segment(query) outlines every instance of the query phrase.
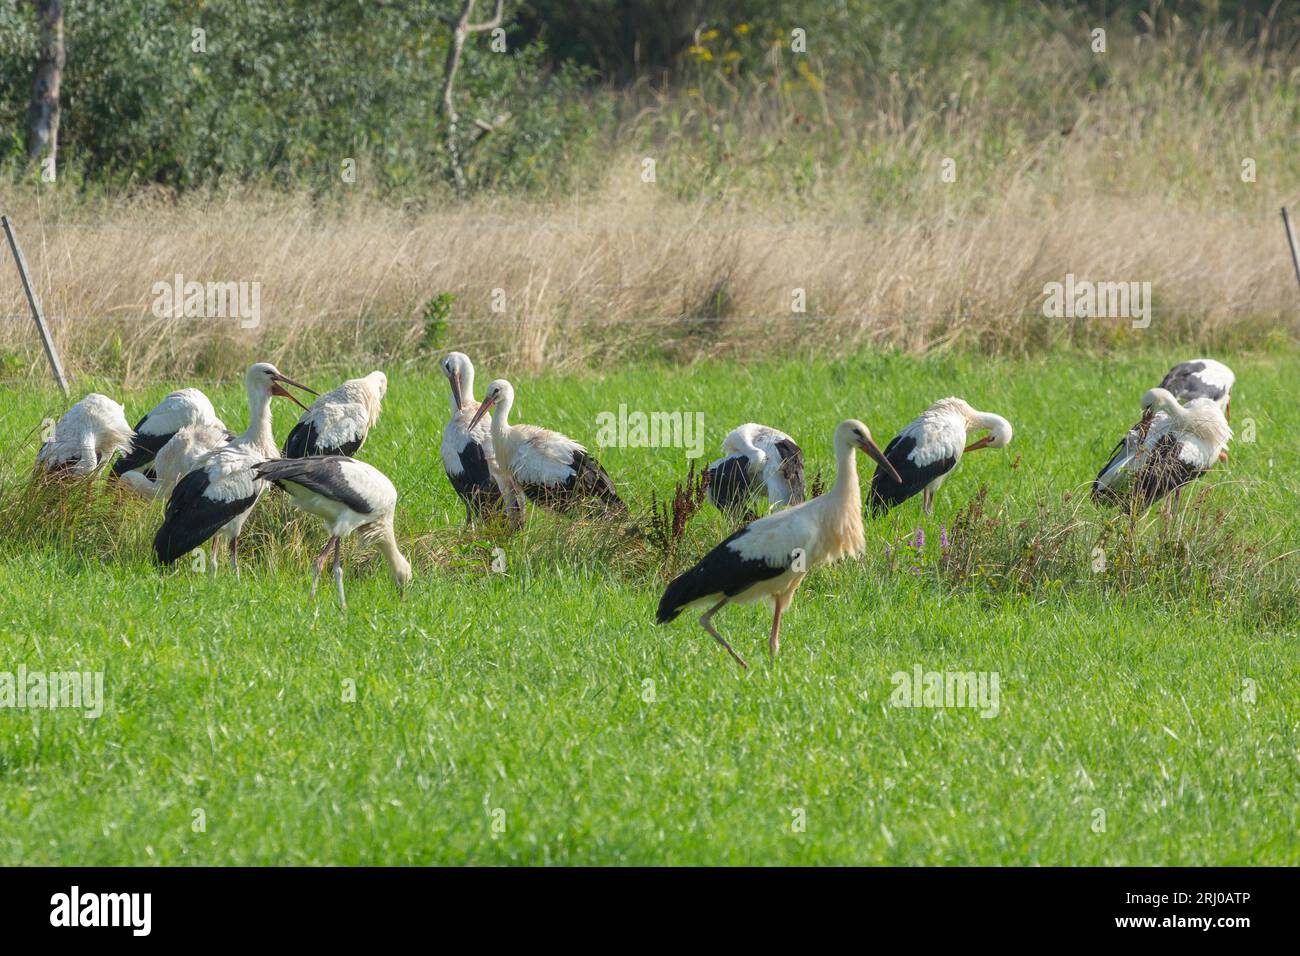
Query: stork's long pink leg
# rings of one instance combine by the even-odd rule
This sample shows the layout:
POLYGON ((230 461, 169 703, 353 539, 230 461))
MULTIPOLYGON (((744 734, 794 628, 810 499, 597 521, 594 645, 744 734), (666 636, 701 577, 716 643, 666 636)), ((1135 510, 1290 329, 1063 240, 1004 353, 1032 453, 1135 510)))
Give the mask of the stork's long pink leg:
POLYGON ((723 646, 742 667, 748 669, 748 665, 740 656, 714 628, 711 622, 712 615, 719 610, 728 602, 729 598, 725 598, 708 610, 700 619, 700 623, 711 636, 723 646))
POLYGON ((774 616, 771 633, 769 641, 769 647, 770 657, 774 660, 778 654, 780 645, 779 634, 780 624, 783 607, 779 595, 774 600, 774 616))
POLYGON ((318 578, 324 567, 329 550, 333 544, 335 539, 330 537, 313 562, 313 571, 310 595, 311 600, 315 598, 318 582, 318 578))

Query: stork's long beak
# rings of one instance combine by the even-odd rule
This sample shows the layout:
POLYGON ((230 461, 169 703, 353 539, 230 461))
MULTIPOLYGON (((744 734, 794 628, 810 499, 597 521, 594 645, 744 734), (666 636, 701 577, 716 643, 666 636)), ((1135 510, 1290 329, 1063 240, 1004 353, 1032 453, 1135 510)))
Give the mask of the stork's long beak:
POLYGON ((304 405, 297 397, 281 386, 281 382, 303 390, 313 395, 320 395, 313 389, 294 381, 278 373, 272 375, 271 395, 288 398, 307 411, 309 406, 304 405))
POLYGON ((450 382, 453 398, 458 410, 463 409, 463 400, 461 390, 461 380, 459 371, 453 371, 450 376, 450 382))
POLYGON ((992 443, 993 439, 992 435, 987 435, 982 438, 966 446, 963 450, 964 453, 982 449, 987 447, 992 443))
POLYGON ((902 484, 901 477, 893 465, 873 441, 869 438, 864 440, 861 446, 862 450, 870 457, 878 463, 891 477, 897 484, 902 484))
POLYGON ((1219 453, 1218 458, 1220 462, 1227 462, 1229 459, 1228 454, 1226 450, 1221 450, 1219 453))
POLYGON ((488 412, 494 403, 495 399, 487 396, 484 401, 479 406, 478 410, 467 427, 467 431, 472 431, 477 424, 488 412))

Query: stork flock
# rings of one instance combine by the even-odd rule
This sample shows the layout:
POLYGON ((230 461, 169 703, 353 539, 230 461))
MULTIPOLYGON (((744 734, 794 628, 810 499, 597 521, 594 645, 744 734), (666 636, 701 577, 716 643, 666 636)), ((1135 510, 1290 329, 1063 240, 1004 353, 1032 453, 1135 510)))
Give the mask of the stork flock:
MULTIPOLYGON (((53 476, 87 476, 112 460, 111 474, 133 493, 166 500, 164 519, 154 538, 155 557, 165 566, 211 541, 214 572, 217 540, 224 539, 237 574, 239 532, 269 484, 284 490, 297 508, 322 520, 329 537, 313 563, 311 596, 331 554, 339 602, 345 606, 340 541, 355 531, 379 550, 399 591, 412 579, 412 567, 397 545, 393 525, 398 493, 389 478, 355 456, 379 418, 388 378, 378 370, 321 395, 283 375, 270 363, 256 363, 245 374, 250 423, 240 435, 227 429, 204 394, 193 387, 170 393, 131 429, 121 405, 103 395, 89 394, 65 413, 38 454, 36 470, 53 476), (271 398, 286 397, 304 409, 280 451, 273 440, 271 398), (285 386, 317 396, 308 407, 285 386)), ((725 436, 721 457, 707 466, 705 484, 709 501, 739 527, 667 586, 658 604, 657 623, 669 623, 689 608, 705 608, 699 624, 744 668, 745 661, 714 627, 712 618, 723 606, 767 600, 774 609, 768 653, 778 655, 781 617, 811 569, 865 552, 864 518, 876 518, 920 494, 924 514, 933 513, 936 492, 968 452, 1006 447, 1014 437, 1011 423, 1000 415, 976 409, 959 397, 936 400, 880 449, 862 421, 846 418, 833 431, 836 477, 824 494, 806 498, 803 451, 787 433, 756 423, 741 424, 725 436), (876 465, 864 505, 855 461, 860 450, 876 465), (751 510, 761 495, 769 513, 755 518, 751 510)), ((442 433, 441 458, 450 484, 465 505, 467 524, 499 515, 518 528, 524 521, 527 502, 568 515, 627 518, 628 510, 609 475, 583 445, 564 435, 532 424, 511 424, 516 391, 505 378, 490 382, 480 403, 474 398, 474 366, 467 355, 452 351, 440 364, 450 386, 450 415, 442 433)), ((1140 400, 1141 418, 1126 433, 1091 485, 1094 502, 1143 509, 1163 500, 1172 508, 1183 488, 1226 457, 1233 372, 1213 359, 1196 359, 1178 364, 1140 400)))

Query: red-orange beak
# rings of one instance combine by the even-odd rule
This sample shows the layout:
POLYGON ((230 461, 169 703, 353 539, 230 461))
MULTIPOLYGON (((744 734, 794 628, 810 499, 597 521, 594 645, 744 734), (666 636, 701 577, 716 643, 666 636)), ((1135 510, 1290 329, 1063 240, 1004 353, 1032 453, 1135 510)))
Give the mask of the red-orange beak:
POLYGON ((991 435, 986 436, 966 446, 963 450, 964 453, 982 449, 987 447, 992 443, 993 439, 991 435))
POLYGON ((297 397, 285 389, 280 383, 284 383, 303 390, 313 395, 320 394, 309 387, 296 382, 285 376, 276 374, 273 379, 270 395, 288 398, 307 411, 309 406, 304 405, 297 397))
POLYGON ((494 403, 495 399, 488 396, 480 405, 476 413, 467 427, 467 431, 472 431, 477 424, 488 412, 494 403))
POLYGON ((461 381, 459 371, 453 371, 450 376, 450 383, 454 401, 458 410, 462 409, 464 406, 461 388, 461 381))
POLYGON ((865 439, 861 445, 862 450, 886 471, 896 483, 902 484, 902 479, 896 469, 874 442, 870 439, 865 439))

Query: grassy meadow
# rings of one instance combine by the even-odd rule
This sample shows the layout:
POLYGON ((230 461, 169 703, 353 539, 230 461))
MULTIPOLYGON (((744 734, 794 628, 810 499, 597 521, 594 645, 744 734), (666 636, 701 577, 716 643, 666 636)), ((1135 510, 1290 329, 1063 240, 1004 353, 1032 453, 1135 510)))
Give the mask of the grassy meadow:
MULTIPOLYGON (((1060 350, 1022 359, 807 348, 757 362, 636 363, 608 374, 522 372, 480 361, 479 384, 508 373, 519 391, 514 420, 544 424, 593 444, 598 413, 620 408, 704 413, 706 464, 727 430, 748 419, 787 429, 804 445, 809 475, 831 480, 830 431, 844 416, 864 418, 881 444, 933 399, 955 393, 1014 422, 1010 448, 969 455, 939 493, 934 518, 922 520, 917 499, 868 527, 866 558, 811 574, 784 620, 781 657, 767 661, 765 607, 727 608, 716 624, 752 666, 744 674, 687 614, 666 628, 651 623, 664 582, 729 530, 707 506, 668 549, 532 510, 526 530, 467 529, 437 454, 448 391, 432 360, 392 369, 383 416, 360 456, 387 472, 400 492, 397 533, 417 576, 401 600, 375 557, 346 546, 347 612, 327 587, 308 603, 309 560, 323 539, 319 525, 270 492, 246 528, 241 578, 155 568, 148 547, 162 509, 97 485, 42 498, 25 487, 41 419, 61 413, 62 399, 24 387, 1 390, 0 669, 104 671, 106 710, 94 721, 70 710, 0 712, 0 864, 599 864, 1293 864, 1300 862, 1297 541, 1300 537, 1300 415, 1292 398, 1300 361, 1293 351, 1217 354, 1237 371, 1230 459, 1192 489, 1172 519, 1155 512, 1132 521, 1092 506, 1085 488, 1136 413, 1139 395, 1185 354, 1143 347, 1104 359, 1060 350), (998 711, 891 707, 892 674, 922 670, 996 672, 1001 679, 998 711), (495 547, 505 551, 505 573, 490 570, 495 547)), ((640 520, 687 472, 683 449, 595 448, 640 520)), ((119 397, 133 422, 175 383, 139 385, 82 377, 74 388, 119 397)), ((204 385, 228 424, 241 429, 246 416, 241 382, 231 377, 204 385)), ((283 371, 323 391, 344 374, 303 372, 282 361, 283 371)), ((282 440, 298 409, 279 404, 275 432, 282 440)))

